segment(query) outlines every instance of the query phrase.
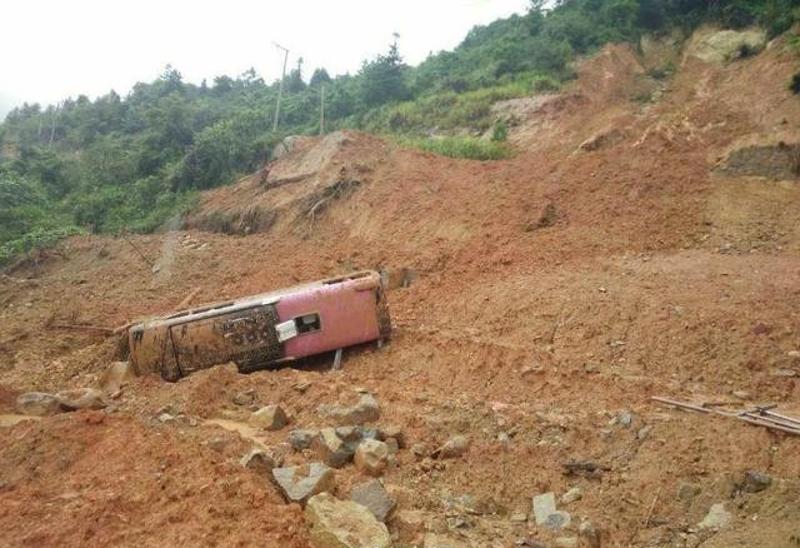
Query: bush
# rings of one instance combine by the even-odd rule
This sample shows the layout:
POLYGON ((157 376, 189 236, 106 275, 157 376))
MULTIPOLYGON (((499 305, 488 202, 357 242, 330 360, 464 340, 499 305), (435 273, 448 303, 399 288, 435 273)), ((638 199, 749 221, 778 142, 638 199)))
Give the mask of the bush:
POLYGON ((508 129, 506 123, 502 120, 497 120, 493 128, 492 137, 491 141, 496 142, 506 142, 508 135, 508 129))
POLYGON ((793 76, 793 77, 791 82, 789 86, 789 89, 795 94, 796 94, 800 95, 800 71, 793 76))
POLYGON ((422 150, 451 158, 460 158, 478 160, 498 160, 511 157, 511 149, 505 144, 492 141, 487 141, 472 137, 454 137, 418 138, 404 138, 398 139, 401 145, 422 150))

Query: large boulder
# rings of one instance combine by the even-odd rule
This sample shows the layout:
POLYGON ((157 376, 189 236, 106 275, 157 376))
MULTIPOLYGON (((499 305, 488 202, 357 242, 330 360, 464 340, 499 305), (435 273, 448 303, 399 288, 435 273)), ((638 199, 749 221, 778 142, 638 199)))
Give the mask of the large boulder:
POLYGON ((355 450, 355 444, 352 442, 347 442, 340 437, 334 428, 323 428, 313 440, 311 444, 311 448, 319 459, 329 466, 336 468, 341 468, 352 460, 355 450))
POLYGON ((273 478, 287 501, 304 504, 313 496, 326 491, 332 491, 335 487, 335 476, 332 469, 321 463, 312 463, 307 465, 277 468, 272 469, 273 478))
POLYGON ((101 391, 91 388, 78 388, 57 393, 56 396, 63 410, 72 411, 86 409, 92 409, 96 410, 105 408, 107 404, 101 391))
POLYGON ((127 382, 136 376, 129 362, 113 362, 108 367, 104 373, 100 376, 99 384, 102 390, 109 395, 117 393, 127 382))
POLYGON ((288 423, 288 419, 285 413, 281 407, 277 405, 267 405, 252 413, 249 419, 249 423, 255 427, 273 431, 282 429, 288 423))
POLYGON ((373 476, 380 476, 385 470, 388 464, 389 453, 389 449, 386 443, 372 439, 366 439, 358 445, 354 457, 355 466, 363 473, 373 476))
POLYGON ((61 412, 61 408, 58 398, 51 394, 39 392, 31 392, 22 394, 17 398, 15 408, 17 413, 24 415, 41 416, 52 415, 61 412))
POLYGON ((392 544, 388 530, 384 524, 379 522, 368 509, 361 505, 351 501, 342 501, 325 492, 311 498, 306 506, 305 513, 305 519, 309 528, 309 537, 313 546, 317 548, 389 548, 392 544))
POLYGON ((396 506, 395 502, 384 487, 380 480, 373 479, 352 488, 351 495, 351 500, 365 507, 381 522, 385 522, 396 506))
POLYGON ((376 399, 370 394, 362 394, 358 403, 353 406, 349 406, 324 404, 319 406, 317 412, 323 419, 338 426, 349 425, 360 425, 365 423, 377 421, 380 416, 380 408, 376 399))

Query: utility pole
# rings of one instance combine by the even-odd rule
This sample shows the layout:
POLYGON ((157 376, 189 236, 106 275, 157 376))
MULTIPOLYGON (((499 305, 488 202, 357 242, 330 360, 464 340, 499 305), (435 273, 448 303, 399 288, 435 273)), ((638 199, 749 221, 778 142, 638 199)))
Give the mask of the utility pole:
POLYGON ((280 80, 275 112, 273 127, 273 132, 276 132, 278 128, 280 113, 280 106, 287 66, 289 51, 288 49, 274 42, 273 43, 277 49, 284 51, 284 60, 281 80, 280 80))
POLYGON ((324 135, 325 115, 325 86, 323 83, 321 86, 321 93, 320 116, 320 135, 324 135))

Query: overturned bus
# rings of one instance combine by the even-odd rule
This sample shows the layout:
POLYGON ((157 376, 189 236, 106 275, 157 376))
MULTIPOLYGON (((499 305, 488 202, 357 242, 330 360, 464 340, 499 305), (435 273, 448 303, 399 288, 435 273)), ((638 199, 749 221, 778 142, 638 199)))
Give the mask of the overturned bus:
POLYGON ((201 306, 137 324, 129 329, 130 361, 137 375, 157 371, 166 380, 175 381, 198 370, 233 361, 242 372, 249 372, 282 363, 367 342, 384 340, 390 336, 391 324, 381 275, 373 271, 365 271, 227 302, 201 306))

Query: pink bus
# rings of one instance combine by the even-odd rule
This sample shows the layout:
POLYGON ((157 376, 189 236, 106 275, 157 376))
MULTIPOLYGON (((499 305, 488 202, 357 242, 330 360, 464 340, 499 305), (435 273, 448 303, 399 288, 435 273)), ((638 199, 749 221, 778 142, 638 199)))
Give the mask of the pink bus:
POLYGON ((130 361, 137 374, 159 372, 165 380, 174 381, 198 370, 234 361, 242 372, 248 372, 289 361, 389 337, 391 326, 381 275, 373 271, 365 271, 227 302, 197 307, 134 325, 129 331, 130 361))

